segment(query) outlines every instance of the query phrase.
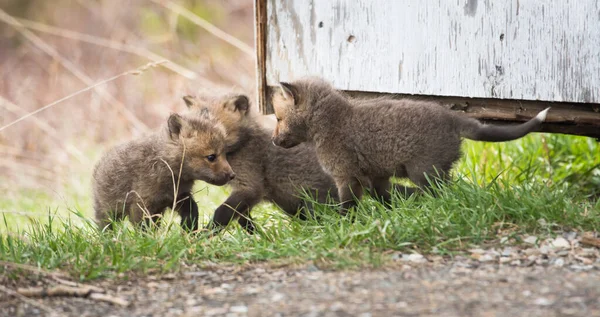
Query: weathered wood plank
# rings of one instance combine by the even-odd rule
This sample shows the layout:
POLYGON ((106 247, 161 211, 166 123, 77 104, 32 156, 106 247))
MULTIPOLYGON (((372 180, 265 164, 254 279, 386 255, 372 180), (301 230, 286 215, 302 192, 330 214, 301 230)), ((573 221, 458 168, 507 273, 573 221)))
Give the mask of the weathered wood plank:
POLYGON ((254 22, 255 30, 255 39, 256 61, 257 91, 257 102, 259 109, 262 113, 269 113, 273 112, 273 108, 266 108, 268 104, 266 101, 266 44, 266 35, 267 29, 266 25, 267 21, 267 4, 266 0, 255 0, 254 9, 255 18, 254 22))
MULTIPOLYGON (((600 104, 587 104, 577 103, 553 102, 478 98, 414 95, 377 93, 357 91, 345 91, 345 93, 354 98, 374 98, 384 96, 395 98, 408 98, 435 102, 443 107, 462 112, 466 115, 486 122, 501 123, 515 123, 527 121, 532 118, 543 109, 551 107, 546 120, 540 132, 548 132, 587 136, 600 139, 600 104)), ((270 104, 270 96, 279 86, 268 86, 267 93, 268 108, 273 108, 270 104)))
POLYGON ((336 88, 347 90, 449 96, 556 101, 567 102, 600 103, 600 2, 595 0, 551 0, 529 1, 517 0, 495 1, 486 0, 390 1, 356 0, 267 0, 266 79, 269 85, 313 74, 331 80, 336 88))
POLYGON ((466 115, 486 122, 501 123, 517 123, 529 120, 547 107, 552 107, 540 132, 546 132, 581 135, 600 138, 600 104, 589 104, 558 102, 550 102, 477 98, 430 96, 422 96, 395 94, 388 94, 347 91, 347 94, 355 98, 374 98, 386 95, 392 98, 407 98, 431 101, 449 109, 462 112, 466 115))

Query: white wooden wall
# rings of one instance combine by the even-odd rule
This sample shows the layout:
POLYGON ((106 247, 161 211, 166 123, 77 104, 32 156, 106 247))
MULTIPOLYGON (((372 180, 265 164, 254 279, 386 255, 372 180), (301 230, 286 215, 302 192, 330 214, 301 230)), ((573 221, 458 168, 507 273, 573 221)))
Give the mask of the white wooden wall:
POLYGON ((337 88, 347 90, 433 95, 600 103, 600 1, 593 0, 353 0, 267 0, 267 53, 266 70, 267 84, 271 85, 308 75, 320 76, 332 81, 337 88))

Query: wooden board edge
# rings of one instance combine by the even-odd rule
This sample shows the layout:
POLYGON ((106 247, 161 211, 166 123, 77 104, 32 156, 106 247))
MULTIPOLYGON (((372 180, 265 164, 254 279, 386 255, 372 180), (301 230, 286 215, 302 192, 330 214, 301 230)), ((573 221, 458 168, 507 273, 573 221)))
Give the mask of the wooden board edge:
MULTIPOLYGON (((518 123, 526 121, 532 118, 538 113, 546 108, 551 107, 546 120, 540 132, 557 133, 592 137, 600 139, 600 104, 557 102, 499 99, 456 97, 395 94, 355 91, 343 91, 353 98, 373 98, 385 96, 392 98, 407 98, 435 102, 454 111, 459 111, 470 117, 486 122, 498 124, 509 123, 518 123)), ((268 86, 265 96, 269 96, 275 87, 268 86)), ((269 100, 265 101, 270 104, 269 100)))
POLYGON ((260 113, 267 114, 274 112, 269 107, 267 103, 266 67, 266 58, 267 56, 266 52, 267 18, 267 0, 255 0, 254 4, 255 24, 256 71, 257 81, 257 102, 260 113))

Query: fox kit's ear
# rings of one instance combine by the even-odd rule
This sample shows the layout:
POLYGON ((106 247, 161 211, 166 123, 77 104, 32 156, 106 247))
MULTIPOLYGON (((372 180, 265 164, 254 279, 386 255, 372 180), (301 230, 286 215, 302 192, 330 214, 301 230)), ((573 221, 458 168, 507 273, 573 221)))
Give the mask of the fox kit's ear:
POLYGON ((184 119, 179 115, 174 113, 173 112, 168 119, 168 126, 170 137, 174 141, 178 139, 184 124, 184 119))
POLYGON ((293 101, 295 105, 297 99, 295 94, 296 88, 291 84, 283 82, 280 82, 281 93, 284 98, 284 99, 293 101))
POLYGON ((197 104, 195 97, 190 95, 187 95, 183 97, 183 99, 186 104, 188 108, 192 108, 198 105, 197 104))
POLYGON ((224 105, 225 108, 232 112, 238 111, 242 114, 246 115, 250 106, 249 98, 247 96, 243 95, 239 95, 234 97, 227 101, 224 105))

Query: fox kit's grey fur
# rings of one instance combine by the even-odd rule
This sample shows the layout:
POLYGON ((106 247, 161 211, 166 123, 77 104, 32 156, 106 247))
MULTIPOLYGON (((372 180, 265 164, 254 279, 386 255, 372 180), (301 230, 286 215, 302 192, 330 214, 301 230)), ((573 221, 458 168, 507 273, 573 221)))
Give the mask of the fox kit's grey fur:
POLYGON ((198 208, 191 194, 191 190, 195 180, 202 180, 215 185, 223 185, 235 176, 224 153, 226 134, 224 127, 210 116, 208 112, 193 114, 183 115, 171 114, 165 127, 149 136, 123 144, 112 149, 103 156, 96 166, 93 173, 93 184, 94 206, 97 221, 101 227, 109 226, 111 218, 118 220, 128 216, 132 223, 138 224, 145 218, 149 224, 149 216, 153 220, 167 208, 175 206, 181 217, 181 225, 188 230, 196 230, 198 225, 198 208))
POLYGON ((250 215, 252 207, 264 199, 276 204, 286 213, 292 216, 298 215, 302 219, 306 218, 306 213, 311 212, 300 197, 303 189, 320 202, 326 202, 328 193, 335 199, 337 192, 333 180, 321 168, 317 160, 314 148, 308 145, 303 145, 290 149, 283 149, 272 144, 270 135, 272 131, 259 126, 259 118, 251 112, 249 100, 245 95, 228 95, 215 98, 185 96, 184 99, 191 112, 207 109, 218 121, 224 125, 227 132, 227 158, 237 176, 235 180, 231 182, 232 192, 228 199, 215 211, 212 223, 217 230, 229 224, 231 220, 237 218, 239 223, 251 234, 254 229, 250 215))
POLYGON ((288 149, 306 141, 315 144, 319 161, 323 167, 334 179, 338 188, 343 212, 355 205, 353 195, 360 200, 363 187, 373 189, 374 193, 385 200, 389 200, 389 177, 407 177, 420 187, 428 186, 427 175, 446 177, 453 164, 460 156, 461 136, 473 140, 498 142, 517 139, 533 131, 537 131, 544 120, 548 109, 541 112, 534 118, 524 124, 509 126, 485 125, 474 119, 465 117, 433 103, 409 100, 398 100, 383 98, 369 101, 349 99, 322 80, 311 78, 290 83, 281 83, 281 89, 271 96, 278 123, 273 135, 273 143, 288 149))

